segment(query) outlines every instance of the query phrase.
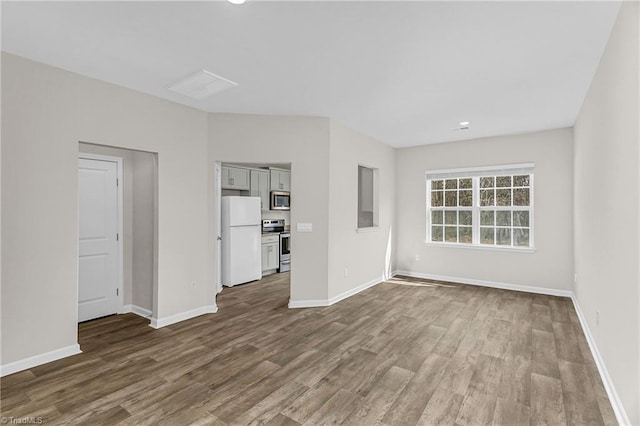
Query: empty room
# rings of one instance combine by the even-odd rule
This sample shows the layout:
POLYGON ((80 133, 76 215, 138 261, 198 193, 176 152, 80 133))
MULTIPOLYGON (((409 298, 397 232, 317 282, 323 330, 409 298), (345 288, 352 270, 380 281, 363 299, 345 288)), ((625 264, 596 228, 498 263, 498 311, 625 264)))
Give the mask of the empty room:
POLYGON ((214 0, 210 1, 1 1, 0 298, 0 422, 5 424, 170 425, 640 425, 640 1, 316 1, 214 0))

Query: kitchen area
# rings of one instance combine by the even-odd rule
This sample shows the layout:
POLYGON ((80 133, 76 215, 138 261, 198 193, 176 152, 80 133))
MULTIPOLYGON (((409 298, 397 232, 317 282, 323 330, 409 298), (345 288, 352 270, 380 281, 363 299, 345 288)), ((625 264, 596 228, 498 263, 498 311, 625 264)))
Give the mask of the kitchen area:
POLYGON ((291 170, 289 164, 268 164, 222 163, 221 169, 221 253, 222 285, 228 287, 255 281, 272 274, 288 272, 291 264, 290 235, 291 170))

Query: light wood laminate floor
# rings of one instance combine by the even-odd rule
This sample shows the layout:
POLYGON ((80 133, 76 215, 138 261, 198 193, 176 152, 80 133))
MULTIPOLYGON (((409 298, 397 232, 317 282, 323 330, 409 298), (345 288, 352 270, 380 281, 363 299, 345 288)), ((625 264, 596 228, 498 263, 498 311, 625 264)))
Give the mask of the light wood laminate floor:
POLYGON ((218 297, 219 311, 154 331, 146 320, 133 314, 118 315, 81 324, 78 331, 82 354, 2 378, 2 417, 40 416, 46 424, 165 424, 169 425, 206 424, 249 424, 294 425, 298 424, 401 425, 425 424, 488 425, 566 424, 581 425, 615 424, 615 419, 570 300, 565 298, 397 277, 328 308, 288 309, 288 274, 276 274, 259 282, 224 290, 218 297))

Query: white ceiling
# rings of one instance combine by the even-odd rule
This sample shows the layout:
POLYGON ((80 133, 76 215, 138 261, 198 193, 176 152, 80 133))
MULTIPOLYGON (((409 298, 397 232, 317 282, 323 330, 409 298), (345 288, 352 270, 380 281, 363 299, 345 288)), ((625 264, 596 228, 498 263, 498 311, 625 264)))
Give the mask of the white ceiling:
POLYGON ((600 59, 621 3, 616 2, 267 2, 249 0, 239 7, 225 2, 2 2, 2 50, 211 112, 328 116, 393 146, 399 147, 572 126, 600 59), (199 102, 166 90, 173 82, 203 68, 238 83, 237 87, 199 102), (453 131, 461 121, 471 121, 471 130, 453 131))

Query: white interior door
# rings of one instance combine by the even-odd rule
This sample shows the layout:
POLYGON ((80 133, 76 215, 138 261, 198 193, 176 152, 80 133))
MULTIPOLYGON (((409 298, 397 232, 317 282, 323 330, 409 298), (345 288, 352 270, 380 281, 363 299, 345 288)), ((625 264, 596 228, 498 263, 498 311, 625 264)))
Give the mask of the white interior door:
POLYGON ((119 308, 119 291, 118 214, 118 162, 80 158, 79 163, 79 283, 78 306, 78 321, 84 321, 116 313, 119 308))
POLYGON ((221 292, 223 287, 222 284, 222 275, 221 271, 222 267, 221 254, 221 183, 221 163, 215 163, 215 185, 214 208, 215 213, 216 211, 215 226, 215 261, 216 269, 215 273, 216 287, 217 294, 221 292))

